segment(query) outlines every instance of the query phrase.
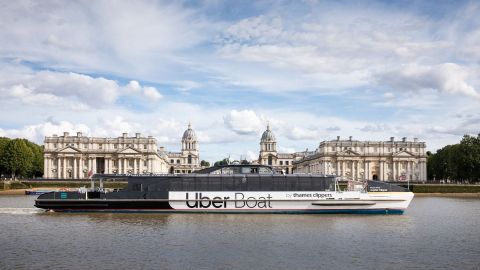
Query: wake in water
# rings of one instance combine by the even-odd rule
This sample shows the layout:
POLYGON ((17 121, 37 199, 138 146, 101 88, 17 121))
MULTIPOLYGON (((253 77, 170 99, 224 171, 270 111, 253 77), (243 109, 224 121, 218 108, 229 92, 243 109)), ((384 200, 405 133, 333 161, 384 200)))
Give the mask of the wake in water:
POLYGON ((45 210, 34 208, 0 208, 0 214, 31 214, 44 213, 45 211, 45 210))

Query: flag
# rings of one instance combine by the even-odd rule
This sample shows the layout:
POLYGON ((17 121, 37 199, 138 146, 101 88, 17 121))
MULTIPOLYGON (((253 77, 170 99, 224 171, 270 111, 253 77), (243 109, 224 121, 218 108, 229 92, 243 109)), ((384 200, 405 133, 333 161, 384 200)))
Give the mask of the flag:
POLYGON ((90 178, 93 176, 93 170, 90 170, 87 175, 89 179, 90 178))

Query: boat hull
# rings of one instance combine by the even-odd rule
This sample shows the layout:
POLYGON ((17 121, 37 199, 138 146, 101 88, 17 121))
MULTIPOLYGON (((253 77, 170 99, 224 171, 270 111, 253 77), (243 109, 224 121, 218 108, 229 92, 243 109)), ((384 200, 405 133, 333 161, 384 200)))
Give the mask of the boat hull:
POLYGON ((122 212, 126 213, 137 212, 154 213, 158 212, 163 213, 177 212, 182 213, 268 213, 293 214, 402 214, 414 196, 409 192, 384 193, 380 192, 367 193, 351 192, 338 193, 334 192, 294 192, 290 193, 278 192, 170 192, 167 199, 68 199, 68 195, 63 199, 37 199, 35 206, 43 209, 61 212, 122 212))

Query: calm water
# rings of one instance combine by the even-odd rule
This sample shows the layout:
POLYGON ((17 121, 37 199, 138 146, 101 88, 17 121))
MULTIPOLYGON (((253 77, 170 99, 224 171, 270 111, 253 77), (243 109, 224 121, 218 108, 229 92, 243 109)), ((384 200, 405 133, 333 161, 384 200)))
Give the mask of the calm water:
POLYGON ((405 214, 400 216, 367 215, 302 215, 188 214, 75 214, 45 213, 32 208, 34 197, 20 196, 0 196, 0 269, 210 269, 439 269, 480 269, 480 198, 416 197, 405 214))

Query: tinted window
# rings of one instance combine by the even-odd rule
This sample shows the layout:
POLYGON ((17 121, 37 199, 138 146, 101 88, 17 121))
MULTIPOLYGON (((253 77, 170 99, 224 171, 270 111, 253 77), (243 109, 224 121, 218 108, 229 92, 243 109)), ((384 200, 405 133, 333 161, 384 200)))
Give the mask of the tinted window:
POLYGON ((264 191, 269 191, 273 190, 272 187, 272 176, 260 176, 260 185, 259 190, 264 191))
POLYGON ((211 191, 221 191, 222 189, 222 179, 219 177, 209 177, 209 187, 211 191))
POLYGON ((169 185, 169 190, 172 191, 183 191, 183 183, 181 179, 179 178, 170 178, 169 185))

